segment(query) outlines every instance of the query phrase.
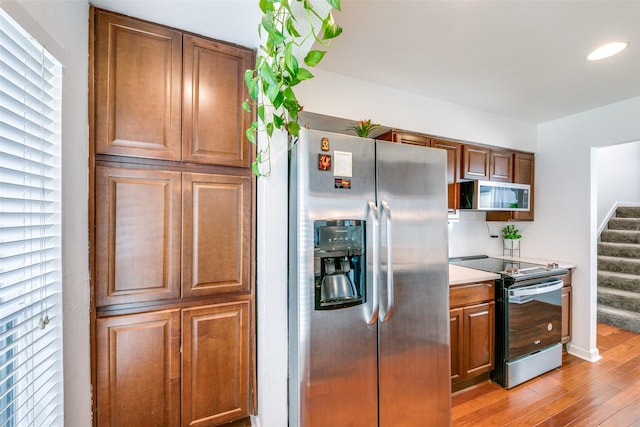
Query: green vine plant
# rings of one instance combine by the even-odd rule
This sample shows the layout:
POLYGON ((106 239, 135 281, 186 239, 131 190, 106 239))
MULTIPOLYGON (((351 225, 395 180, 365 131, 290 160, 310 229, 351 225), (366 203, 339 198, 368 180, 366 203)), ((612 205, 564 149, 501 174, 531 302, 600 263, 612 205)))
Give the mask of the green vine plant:
MULTIPOLYGON (((313 78, 313 74, 307 69, 301 66, 294 53, 297 48, 312 40, 324 47, 330 46, 330 41, 342 33, 342 28, 335 23, 331 9, 341 10, 340 0, 326 0, 329 7, 327 14, 322 16, 313 4, 314 0, 259 0, 259 5, 263 15, 257 31, 262 39, 265 31, 266 39, 262 45, 253 70, 246 70, 244 76, 250 99, 245 100, 242 105, 243 109, 250 113, 257 107, 257 120, 253 121, 246 131, 246 136, 251 143, 257 144, 257 131, 264 130, 267 136, 267 140, 263 148, 258 148, 252 167, 253 173, 257 176, 268 176, 271 172, 270 155, 271 137, 276 129, 285 130, 290 135, 296 137, 299 131, 298 114, 302 109, 294 92, 293 88, 301 82, 313 78), (306 22, 299 22, 299 15, 306 15, 306 22), (295 13, 301 6, 303 13, 295 13)), ((327 51, 311 49, 304 58, 304 64, 308 67, 315 67, 322 59, 327 51)))

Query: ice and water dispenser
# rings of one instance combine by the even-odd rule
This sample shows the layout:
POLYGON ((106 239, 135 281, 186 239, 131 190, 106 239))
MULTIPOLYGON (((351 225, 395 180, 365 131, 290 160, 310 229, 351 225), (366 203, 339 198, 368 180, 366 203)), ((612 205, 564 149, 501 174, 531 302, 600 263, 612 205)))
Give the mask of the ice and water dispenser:
POLYGON ((314 221, 314 270, 315 310, 321 310, 337 309, 365 303, 365 222, 360 220, 339 220, 337 221, 314 221))

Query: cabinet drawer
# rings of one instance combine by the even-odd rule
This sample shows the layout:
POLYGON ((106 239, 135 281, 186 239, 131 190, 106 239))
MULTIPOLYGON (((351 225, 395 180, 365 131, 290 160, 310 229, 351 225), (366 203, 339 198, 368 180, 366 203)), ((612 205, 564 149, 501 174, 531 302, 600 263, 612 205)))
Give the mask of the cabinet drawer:
POLYGON ((486 281, 475 283, 466 284, 450 287, 450 307, 455 307, 478 303, 488 301, 494 300, 495 297, 494 292, 494 281, 486 281))

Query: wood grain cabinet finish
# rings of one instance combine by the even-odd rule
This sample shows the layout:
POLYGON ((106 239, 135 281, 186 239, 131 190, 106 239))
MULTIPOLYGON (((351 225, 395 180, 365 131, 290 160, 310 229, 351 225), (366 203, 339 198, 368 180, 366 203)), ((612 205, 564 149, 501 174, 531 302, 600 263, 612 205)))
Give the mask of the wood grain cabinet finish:
POLYGON ((208 426, 217 425, 249 415, 249 395, 248 391, 249 377, 249 301, 190 308, 183 311, 182 413, 183 426, 208 426))
POLYGON ((486 221, 534 221, 534 184, 535 162, 535 158, 534 154, 518 152, 513 153, 513 182, 530 185, 530 211, 490 211, 486 213, 486 221))
POLYGON ((179 172, 132 169, 96 166, 96 254, 96 284, 95 288, 96 306, 100 307, 115 304, 147 302, 180 298, 180 234, 181 212, 181 176, 179 172))
POLYGON ((535 158, 534 154, 524 153, 515 153, 514 158, 514 182, 524 184, 530 184, 530 211, 526 212, 516 211, 518 212, 513 212, 513 220, 530 221, 534 221, 534 202, 535 158))
POLYGON ((460 381, 463 377, 463 372, 464 354, 462 350, 464 346, 463 338, 464 336, 464 320, 463 316, 464 312, 463 308, 450 309, 450 338, 451 378, 452 382, 460 381))
POLYGON ((183 134, 182 157, 183 161, 241 167, 248 167, 250 162, 249 153, 250 144, 245 135, 245 131, 250 125, 251 115, 242 110, 241 105, 248 96, 244 81, 244 72, 252 67, 252 51, 189 35, 184 35, 184 51, 183 118, 183 134))
POLYGON ((488 148, 464 144, 462 148, 462 163, 461 176, 463 179, 488 180, 490 176, 490 151, 488 148))
POLYGON ((92 370, 95 419, 98 426, 186 426, 247 425, 254 403, 255 354, 253 321, 254 203, 255 180, 251 174, 251 145, 243 134, 253 116, 240 108, 245 96, 244 71, 253 67, 254 51, 91 7, 90 68, 91 87, 90 151, 92 276, 92 370))
POLYGON ((450 331, 451 353, 451 370, 452 390, 456 391, 487 379, 494 366, 495 354, 495 318, 494 283, 490 281, 483 282, 462 284, 450 287, 450 331))
POLYGON ((248 292, 250 288, 248 274, 249 270, 251 227, 250 223, 251 213, 250 177, 205 174, 185 173, 183 177, 183 253, 182 294, 183 298, 234 292, 248 292))
POLYGON ((424 135, 402 132, 395 133, 393 138, 394 142, 406 144, 416 145, 429 147, 431 142, 430 138, 424 135))
POLYGON ((96 14, 95 95, 95 153, 173 160, 180 160, 181 134, 182 35, 179 31, 98 10, 96 14))
POLYGON ((96 395, 99 409, 97 413, 97 425, 101 427, 114 426, 180 426, 180 310, 166 310, 152 313, 147 313, 96 319, 97 387, 96 395))
POLYGON ((464 356, 463 369, 466 378, 489 372, 493 369, 494 365, 495 307, 495 302, 490 302, 476 305, 464 308, 463 320, 464 318, 463 335, 464 347, 463 352, 464 356))
POLYGON ((447 175, 448 197, 448 209, 450 213, 454 213, 460 207, 459 192, 459 188, 456 184, 458 183, 460 170, 459 169, 461 154, 461 145, 455 142, 446 140, 432 139, 431 142, 431 147, 444 150, 447 152, 447 175))
POLYGON ((513 182, 513 171, 512 167, 513 163, 513 152, 509 151, 495 150, 490 150, 490 168, 489 181, 507 182, 513 182))

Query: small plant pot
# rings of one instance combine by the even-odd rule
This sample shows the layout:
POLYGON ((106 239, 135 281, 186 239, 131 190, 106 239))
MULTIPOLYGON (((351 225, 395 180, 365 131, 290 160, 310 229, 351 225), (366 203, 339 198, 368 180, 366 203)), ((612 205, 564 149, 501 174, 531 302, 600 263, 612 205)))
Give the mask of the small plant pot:
POLYGON ((520 239, 503 239, 503 256, 508 256, 513 257, 520 256, 520 239))

